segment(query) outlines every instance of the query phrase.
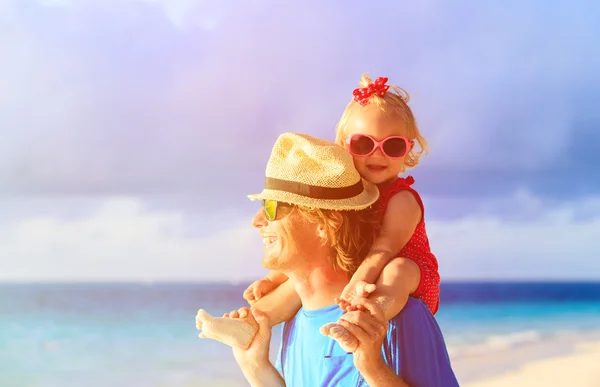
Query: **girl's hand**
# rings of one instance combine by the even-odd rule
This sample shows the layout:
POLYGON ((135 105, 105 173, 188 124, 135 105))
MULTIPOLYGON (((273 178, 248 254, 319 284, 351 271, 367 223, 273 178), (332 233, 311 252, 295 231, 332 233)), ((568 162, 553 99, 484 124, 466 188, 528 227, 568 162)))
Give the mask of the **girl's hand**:
POLYGON ((233 346, 233 354, 240 368, 253 372, 265 366, 270 365, 269 354, 271 334, 271 328, 267 317, 263 312, 256 310, 250 310, 247 306, 223 315, 226 318, 232 318, 253 319, 258 325, 259 329, 249 347, 245 350, 233 346))
POLYGON ((254 282, 245 290, 243 294, 243 298, 247 300, 251 304, 257 301, 265 295, 269 293, 277 287, 278 285, 268 278, 264 278, 254 282))
POLYGON ((351 334, 355 336, 358 341, 358 345, 353 352, 354 356, 354 364, 358 370, 362 373, 372 372, 385 365, 381 354, 383 342, 387 334, 388 327, 388 323, 385 319, 382 308, 374 302, 366 299, 362 299, 356 310, 348 312, 342 316, 338 322, 341 325, 351 334))
POLYGON ((347 311, 352 310, 349 307, 356 304, 358 299, 367 298, 371 293, 375 291, 376 287, 374 284, 370 284, 362 280, 352 280, 345 286, 342 292, 341 296, 335 300, 337 302, 341 310, 347 311))

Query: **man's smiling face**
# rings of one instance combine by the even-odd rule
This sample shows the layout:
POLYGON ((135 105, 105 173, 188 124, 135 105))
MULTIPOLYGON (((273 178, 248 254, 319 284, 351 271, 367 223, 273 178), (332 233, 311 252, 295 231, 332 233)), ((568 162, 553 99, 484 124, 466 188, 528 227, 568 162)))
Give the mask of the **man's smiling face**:
POLYGON ((266 268, 283 272, 300 269, 308 265, 311 254, 317 248, 321 247, 322 241, 318 234, 318 226, 314 223, 308 222, 300 212, 289 206, 279 206, 275 220, 268 220, 262 207, 254 217, 252 222, 253 226, 259 229, 264 245, 264 255, 261 264, 266 268))

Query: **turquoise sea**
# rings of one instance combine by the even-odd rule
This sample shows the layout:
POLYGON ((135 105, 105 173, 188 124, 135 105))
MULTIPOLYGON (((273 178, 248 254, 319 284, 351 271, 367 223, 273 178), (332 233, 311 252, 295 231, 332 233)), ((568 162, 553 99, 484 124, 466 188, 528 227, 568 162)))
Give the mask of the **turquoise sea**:
MULTIPOLYGON (((229 348, 218 342, 198 339, 194 320, 197 309, 201 307, 214 314, 220 314, 244 305, 241 295, 245 285, 216 284, 0 284, 0 387, 138 387, 246 386, 229 348)), ((513 348, 566 335, 584 338, 600 333, 600 283, 447 283, 442 285, 441 309, 436 316, 444 333, 453 361, 480 353, 513 348)), ((277 347, 279 330, 274 331, 273 347, 277 347)))

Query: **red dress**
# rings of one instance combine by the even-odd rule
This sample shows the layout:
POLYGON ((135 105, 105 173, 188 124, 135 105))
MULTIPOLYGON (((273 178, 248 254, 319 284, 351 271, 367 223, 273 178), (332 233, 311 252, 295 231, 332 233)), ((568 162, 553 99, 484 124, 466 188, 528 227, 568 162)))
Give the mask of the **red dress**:
POLYGON ((420 269, 421 277, 418 288, 411 296, 417 298, 422 299, 433 314, 437 312, 439 305, 440 279, 437 260, 430 250, 429 242, 427 237, 424 219, 424 207, 420 195, 410 186, 414 183, 414 179, 411 175, 406 178, 399 178, 391 184, 379 188, 380 196, 378 202, 382 214, 385 214, 389 201, 393 195, 403 190, 408 190, 413 194, 421 209, 422 217, 413 234, 407 243, 398 254, 399 257, 403 257, 411 260, 417 264, 420 269))

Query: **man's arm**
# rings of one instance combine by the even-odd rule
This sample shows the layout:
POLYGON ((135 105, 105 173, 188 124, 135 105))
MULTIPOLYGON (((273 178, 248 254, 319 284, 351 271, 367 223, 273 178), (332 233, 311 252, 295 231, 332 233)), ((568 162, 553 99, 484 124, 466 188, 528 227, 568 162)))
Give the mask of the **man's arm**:
POLYGON ((241 367, 243 373, 245 377, 249 383, 251 387, 286 387, 285 381, 273 365, 269 362, 268 364, 265 364, 259 367, 241 367))
POLYGON ((282 377, 269 360, 269 355, 271 336, 271 329, 268 318, 264 312, 256 309, 242 308, 239 313, 242 318, 249 316, 253 317, 258 325, 258 331, 248 349, 244 350, 237 347, 233 347, 233 352, 235 359, 247 380, 252 387, 282 387, 286 385, 282 377))
POLYGON ((389 367, 385 363, 382 358, 381 360, 373 364, 370 368, 363 370, 361 374, 370 387, 411 387, 406 382, 389 367))
MULTIPOLYGON (((348 333, 354 336, 358 342, 357 348, 353 350, 354 364, 365 380, 372 387, 410 387, 400 376, 387 366, 382 355, 382 346, 388 335, 388 323, 380 306, 372 300, 363 299, 358 310, 348 312, 341 317, 338 323, 344 327, 348 333)), ((344 335, 338 335, 334 334, 333 337, 345 351, 351 351, 350 348, 345 347, 344 335)))

